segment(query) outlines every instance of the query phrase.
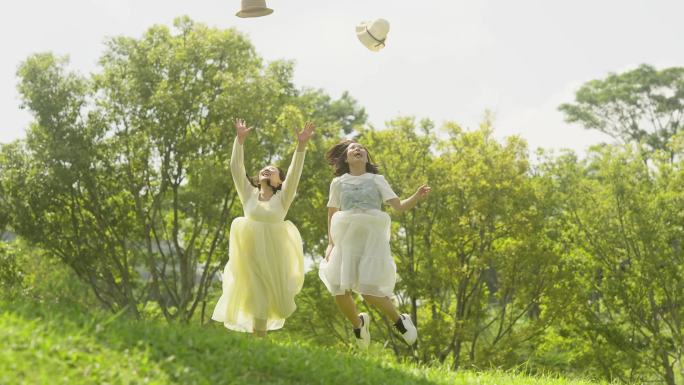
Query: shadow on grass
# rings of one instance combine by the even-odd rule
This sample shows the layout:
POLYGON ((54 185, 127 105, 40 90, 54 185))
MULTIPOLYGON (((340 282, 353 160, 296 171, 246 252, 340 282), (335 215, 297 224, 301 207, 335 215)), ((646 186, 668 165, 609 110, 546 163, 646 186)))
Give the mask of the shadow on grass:
POLYGON ((292 343, 275 343, 268 340, 258 340, 246 334, 230 332, 218 324, 202 327, 194 325, 168 324, 164 322, 141 322, 99 314, 94 316, 82 310, 59 306, 8 304, 9 311, 27 320, 39 318, 45 320, 45 326, 52 332, 63 337, 73 334, 88 335, 98 344, 108 349, 123 352, 135 352, 149 362, 141 365, 152 363, 166 373, 172 383, 187 385, 192 384, 371 384, 412 384, 429 385, 435 383, 425 378, 397 369, 392 364, 370 356, 348 354, 344 352, 292 343))

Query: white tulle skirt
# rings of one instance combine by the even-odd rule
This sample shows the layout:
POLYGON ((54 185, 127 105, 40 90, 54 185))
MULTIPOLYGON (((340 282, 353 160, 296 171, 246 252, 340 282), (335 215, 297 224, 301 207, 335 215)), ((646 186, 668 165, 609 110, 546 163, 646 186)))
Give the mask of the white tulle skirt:
POLYGON ((351 210, 335 212, 331 220, 331 235, 335 246, 332 250, 328 261, 324 260, 319 265, 319 276, 331 294, 336 295, 341 295, 350 290, 358 293, 381 297, 392 296, 396 280, 396 266, 390 251, 390 230, 391 220, 388 214, 380 210, 351 210))

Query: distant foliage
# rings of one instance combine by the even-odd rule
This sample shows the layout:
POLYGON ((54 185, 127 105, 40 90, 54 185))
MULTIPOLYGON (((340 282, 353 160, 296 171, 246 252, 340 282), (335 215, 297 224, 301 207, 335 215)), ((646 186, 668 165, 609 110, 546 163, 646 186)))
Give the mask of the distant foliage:
POLYGON ((352 136, 367 147, 396 193, 406 199, 424 182, 432 186, 431 196, 408 213, 392 214, 392 251, 398 266, 397 305, 414 318, 420 332, 417 347, 407 346, 382 314, 360 302, 360 308, 372 313, 373 350, 454 370, 499 368, 602 378, 610 381, 675 384, 684 382, 684 252, 681 245, 684 239, 684 85, 682 68, 658 70, 648 66, 587 83, 578 91, 575 103, 560 106, 567 120, 608 133, 624 143, 594 146, 583 159, 571 152, 551 153, 540 151, 533 160, 523 138, 495 139, 494 123, 488 114, 477 129, 468 130, 451 121, 438 126, 431 121, 399 116, 380 130, 366 125, 366 113, 347 92, 335 100, 320 90, 295 88, 292 62, 263 62, 247 39, 235 30, 217 30, 180 17, 172 29, 154 25, 139 39, 120 37, 109 40, 98 71, 88 78, 68 71, 66 59, 49 54, 31 55, 18 69, 23 105, 35 116, 25 139, 0 147, 0 227, 15 232, 27 247, 0 243, 0 284, 4 292, 55 303, 64 295, 89 308, 95 300, 113 313, 141 318, 207 322, 221 288, 217 278, 228 259, 228 233, 231 220, 243 214, 229 172, 233 117, 240 117, 257 128, 245 145, 248 171, 273 163, 286 167, 295 148, 293 131, 309 119, 317 123, 317 131, 309 146, 298 194, 288 216, 301 231, 310 270, 297 301, 298 309, 278 334, 340 349, 348 347, 352 331, 318 278, 316 267, 327 243, 326 205, 332 173, 322 154, 344 136, 352 136), (91 297, 77 297, 86 286, 91 297))
MULTIPOLYGON (((102 304, 116 312, 122 309, 139 318, 147 302, 154 301, 166 319, 188 321, 197 311, 206 311, 206 298, 228 258, 228 229, 233 218, 242 214, 227 166, 233 139, 232 119, 239 116, 258 129, 248 144, 247 164, 253 171, 267 163, 288 161, 294 148, 294 128, 301 128, 304 116, 315 119, 319 127, 317 142, 350 130, 365 120, 365 112, 346 94, 336 101, 319 91, 295 89, 292 83, 292 64, 281 60, 265 64, 245 37, 234 30, 219 30, 179 17, 171 30, 164 26, 153 26, 140 38, 117 37, 108 41, 97 72, 87 77, 68 71, 67 60, 48 53, 31 55, 18 69, 23 106, 35 116, 24 140, 3 147, 0 156, 2 206, 3 220, 19 235, 67 264, 92 290, 102 304)), ((323 147, 314 143, 312 153, 323 147)))

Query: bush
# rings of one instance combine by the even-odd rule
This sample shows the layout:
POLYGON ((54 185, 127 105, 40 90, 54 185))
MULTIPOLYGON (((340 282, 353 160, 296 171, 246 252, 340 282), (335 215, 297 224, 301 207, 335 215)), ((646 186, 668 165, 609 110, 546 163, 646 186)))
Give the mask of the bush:
POLYGON ((23 273, 17 261, 16 247, 12 244, 3 242, 0 242, 0 296, 7 298, 11 298, 17 295, 17 292, 20 291, 23 285, 24 277, 23 273))
POLYGON ((3 298, 14 299, 21 297, 39 302, 62 303, 70 303, 89 308, 98 306, 96 299, 90 288, 67 266, 54 256, 48 254, 43 250, 33 246, 18 237, 17 239, 11 242, 0 242, 0 286, 3 298))

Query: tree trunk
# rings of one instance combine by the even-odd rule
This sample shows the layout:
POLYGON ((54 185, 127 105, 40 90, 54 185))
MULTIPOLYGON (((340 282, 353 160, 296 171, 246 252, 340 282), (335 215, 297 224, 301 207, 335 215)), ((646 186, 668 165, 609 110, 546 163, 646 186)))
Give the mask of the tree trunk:
POLYGON ((663 376, 667 385, 676 385, 675 381, 675 377, 673 368, 669 361, 669 357, 667 353, 663 348, 659 348, 659 354, 662 366, 664 370, 663 376))
POLYGON ((454 346, 453 353, 454 359, 453 363, 452 368, 453 371, 457 371, 459 369, 460 363, 460 354, 462 346, 462 342, 459 338, 454 342, 454 346))

